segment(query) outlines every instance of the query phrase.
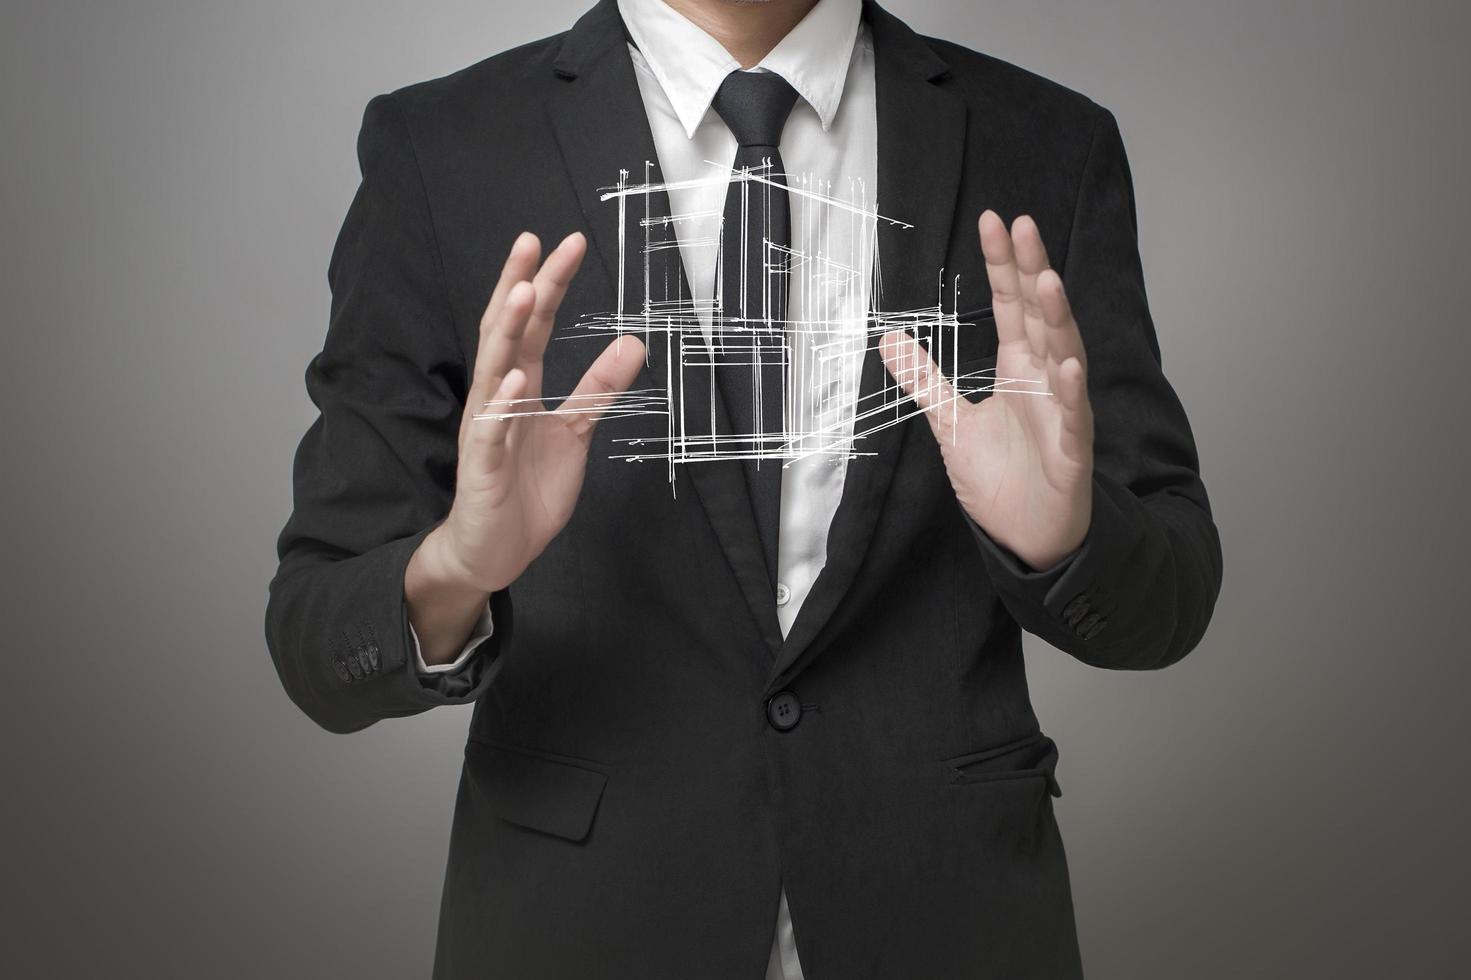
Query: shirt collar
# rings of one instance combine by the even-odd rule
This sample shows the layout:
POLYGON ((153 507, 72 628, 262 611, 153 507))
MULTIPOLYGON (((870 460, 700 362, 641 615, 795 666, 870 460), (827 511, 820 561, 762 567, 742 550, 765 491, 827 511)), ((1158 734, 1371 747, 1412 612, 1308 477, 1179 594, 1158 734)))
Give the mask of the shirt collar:
MULTIPOLYGON (((692 138, 725 77, 741 66, 716 40, 661 0, 616 0, 631 39, 668 98, 688 138, 692 138)), ((825 131, 837 113, 861 20, 861 0, 820 0, 756 67, 782 76, 817 113, 825 131)))

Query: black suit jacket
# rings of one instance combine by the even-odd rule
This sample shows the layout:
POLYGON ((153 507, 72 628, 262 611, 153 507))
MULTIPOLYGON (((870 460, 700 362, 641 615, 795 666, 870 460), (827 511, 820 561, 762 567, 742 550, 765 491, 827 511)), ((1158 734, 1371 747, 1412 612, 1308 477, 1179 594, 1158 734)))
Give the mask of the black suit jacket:
MULTIPOLYGON (((512 239, 527 227, 551 242, 577 228, 590 231, 593 249, 565 301, 545 368, 546 391, 568 393, 604 342, 571 335, 578 315, 616 307, 616 210, 597 191, 656 158, 615 3, 604 0, 567 32, 370 101, 358 141, 363 179, 331 258, 331 327, 305 378, 320 413, 295 456, 295 510, 281 535, 265 629, 286 692, 321 726, 341 733, 443 704, 474 702, 443 896, 435 977, 755 980, 761 976, 784 883, 807 980, 1075 977, 1081 974, 1064 852, 1053 813, 1057 751, 1030 707, 1020 642, 1023 628, 1090 665, 1126 669, 1158 668, 1182 658, 1202 638, 1220 586, 1221 554, 1186 417, 1163 373, 1139 264, 1131 178, 1114 116, 1083 96, 1003 62, 943 41, 920 37, 874 4, 865 7, 875 43, 881 210, 915 227, 881 229, 882 304, 890 310, 934 305, 939 272, 961 276, 964 313, 990 305, 974 217, 984 209, 1035 216, 1084 330, 1096 424, 1093 523, 1080 552, 1056 571, 1032 573, 969 521, 956 502, 932 435, 921 418, 875 433, 850 464, 824 570, 783 641, 738 462, 679 465, 673 492, 665 464, 610 461, 614 437, 663 434, 658 418, 605 423, 596 434, 582 497, 569 525, 513 586, 492 598, 496 632, 464 675, 423 680, 415 673, 401 586, 408 557, 452 501, 457 429, 485 302, 512 239)), ((996 353, 994 329, 960 334, 961 368, 982 368, 996 353)), ((636 387, 656 387, 665 372, 658 344, 636 387)), ((873 350, 863 365, 863 393, 883 383, 873 350)), ((642 296, 642 267, 630 262, 627 296, 642 296)), ((655 272, 654 281, 677 282, 678 267, 655 272)))

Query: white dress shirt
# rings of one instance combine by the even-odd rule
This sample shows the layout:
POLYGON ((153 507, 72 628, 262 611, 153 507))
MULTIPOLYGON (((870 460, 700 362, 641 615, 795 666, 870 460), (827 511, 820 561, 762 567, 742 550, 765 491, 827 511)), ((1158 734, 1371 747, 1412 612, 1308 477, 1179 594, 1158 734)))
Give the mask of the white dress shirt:
MULTIPOLYGON (((810 434, 810 454, 788 462, 783 472, 775 602, 781 631, 785 636, 826 561, 828 531, 841 497, 846 470, 845 444, 851 435, 865 340, 872 277, 873 245, 869 221, 831 220, 831 213, 792 196, 791 209, 792 246, 807 255, 833 259, 852 269, 847 277, 791 276, 788 308, 794 334, 793 407, 801 415, 791 427, 810 434), (821 363, 814 350, 823 344, 829 353, 821 363), (830 360, 836 344, 845 356, 830 360)), ((687 281, 708 334, 718 255, 716 246, 727 187, 723 181, 698 181, 733 164, 738 143, 710 104, 725 76, 741 67, 719 42, 660 0, 617 0, 631 39, 630 52, 658 158, 658 180, 695 183, 669 190, 672 213, 685 216, 675 225, 687 281)), ((872 208, 877 187, 877 130, 872 46, 861 20, 861 0, 822 0, 753 70, 777 73, 800 95, 784 127, 780 149, 789 184, 872 208)), ((781 890, 766 980, 802 980, 785 890, 781 890)), ((491 630, 488 608, 461 656, 451 664, 422 670, 434 672, 458 669, 491 630)), ((623 164, 632 173, 642 173, 643 160, 623 164)))

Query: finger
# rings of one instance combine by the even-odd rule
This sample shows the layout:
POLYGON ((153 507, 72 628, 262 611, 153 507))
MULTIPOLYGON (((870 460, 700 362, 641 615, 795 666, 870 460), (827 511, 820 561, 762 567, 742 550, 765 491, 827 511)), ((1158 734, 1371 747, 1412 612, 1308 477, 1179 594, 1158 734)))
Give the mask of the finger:
POLYGON ((1066 457, 1077 462, 1088 461, 1091 456, 1094 435, 1092 413, 1086 390, 1086 371, 1084 363, 1076 357, 1068 357, 1057 369, 1058 381, 1054 389, 1061 407, 1061 422, 1059 434, 1060 449, 1066 457))
POLYGON ((586 237, 579 232, 575 232, 565 238, 547 258, 533 280, 536 296, 536 301, 520 351, 520 362, 524 368, 538 364, 546 349, 562 300, 586 253, 586 237))
POLYGON ((1012 239, 1019 276, 1023 320, 1029 346, 1035 358, 1045 358, 1047 349, 1046 326, 1037 292, 1038 276, 1050 267, 1048 257, 1035 221, 1030 216, 1022 215, 1013 222, 1012 239))
POLYGON ((890 331, 880 339, 880 354, 889 372, 924 412, 937 438, 941 438, 953 429, 955 410, 961 403, 954 388, 937 366, 928 352, 916 339, 901 331, 890 331))
POLYGON ((556 410, 556 414, 565 418, 569 426, 584 438, 590 437, 593 428, 614 400, 614 396, 627 390, 643 365, 645 358, 645 346, 639 338, 624 334, 611 342, 587 370, 573 392, 556 410))
POLYGON ((471 432, 466 438, 465 455, 467 462, 479 472, 492 472, 503 464, 507 454, 511 430, 520 421, 512 416, 517 408, 511 403, 524 397, 527 381, 525 373, 518 369, 511 369, 504 377, 489 400, 492 404, 489 410, 503 417, 470 420, 471 432))
POLYGON ((518 283, 531 280, 535 274, 540 256, 540 242, 536 235, 524 231, 516 240, 503 267, 501 275, 481 319, 476 363, 478 371, 482 371, 488 390, 494 390, 505 373, 514 363, 514 351, 507 351, 503 345, 493 345, 487 350, 487 344, 495 335, 505 313, 507 305, 518 283))
POLYGON ((475 365, 476 379, 487 389, 494 389, 509 370, 516 365, 517 356, 535 303, 535 289, 529 281, 523 280, 512 285, 495 321, 489 330, 481 334, 475 365))
POLYGON ((524 231, 513 242, 496 285, 483 313, 480 326, 482 335, 488 331, 497 318, 509 292, 516 282, 532 279, 536 271, 541 249, 538 237, 529 231, 524 231))
POLYGON ((1059 364, 1071 357, 1079 358, 1086 371, 1086 354, 1080 330, 1073 315, 1061 277, 1054 270, 1048 269, 1039 276, 1037 288, 1044 321, 1046 325, 1047 351, 1048 360, 1059 364))
POLYGON ((529 282, 522 281, 515 284, 509 289, 496 321, 489 333, 482 333, 476 360, 471 388, 467 396, 462 431, 469 415, 481 411, 485 403, 499 386, 512 366, 535 299, 534 289, 529 282))
POLYGON ((988 209, 980 216, 979 233, 988 279, 992 293, 992 309, 998 333, 998 347, 1018 349, 1024 347, 1026 340, 1022 315, 1019 275, 1015 260, 1011 236, 1002 220, 995 212, 988 209))

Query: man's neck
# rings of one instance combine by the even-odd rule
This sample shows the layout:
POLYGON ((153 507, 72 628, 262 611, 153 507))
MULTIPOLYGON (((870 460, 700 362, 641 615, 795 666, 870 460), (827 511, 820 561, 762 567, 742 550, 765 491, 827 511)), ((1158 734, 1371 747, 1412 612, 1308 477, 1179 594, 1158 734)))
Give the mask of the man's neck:
POLYGON ((663 0, 672 8, 713 37, 745 68, 754 67, 797 25, 819 0, 663 0))

